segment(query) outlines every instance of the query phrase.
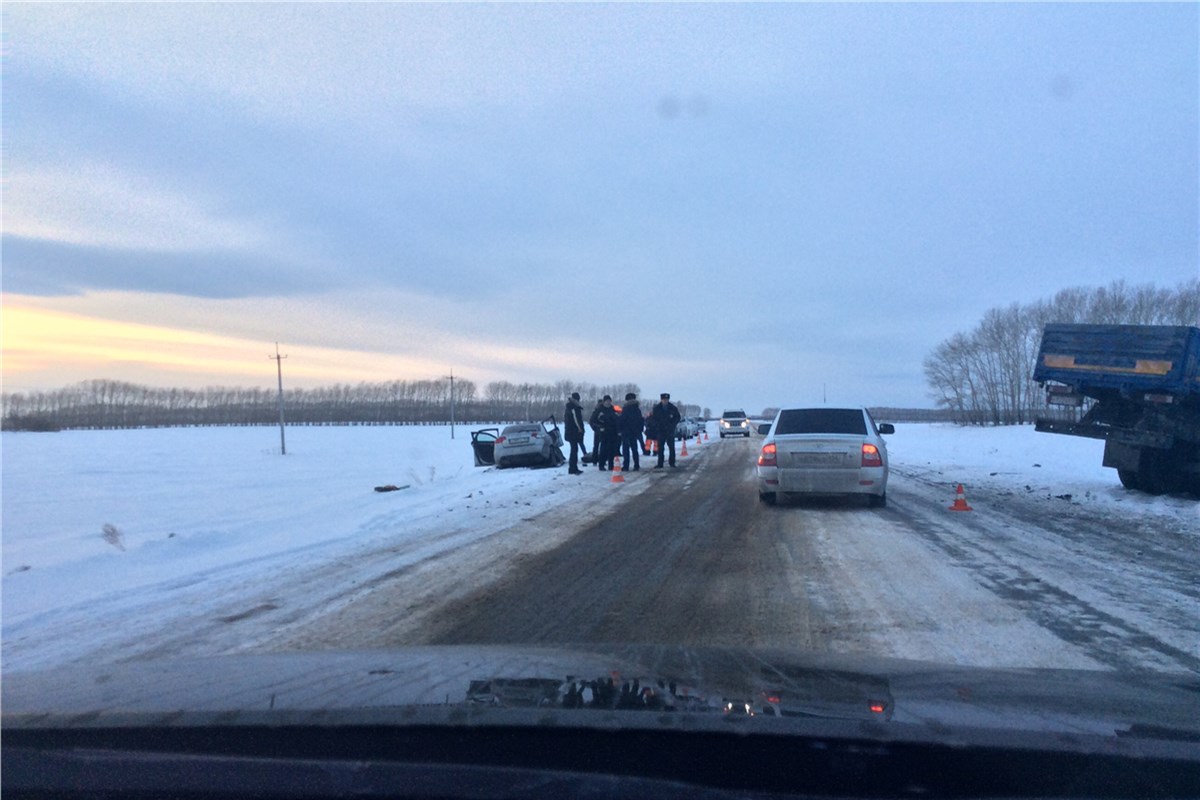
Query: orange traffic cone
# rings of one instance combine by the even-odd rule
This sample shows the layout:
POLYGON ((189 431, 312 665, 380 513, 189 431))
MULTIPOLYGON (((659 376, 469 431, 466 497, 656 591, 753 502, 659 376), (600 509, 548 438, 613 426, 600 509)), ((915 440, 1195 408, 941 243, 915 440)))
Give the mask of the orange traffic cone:
POLYGON ((705 428, 703 435, 703 437, 704 441, 708 441, 709 437, 706 429, 705 428))
POLYGON ((614 460, 612 471, 611 483, 622 483, 626 481, 622 474, 621 469, 621 461, 619 457, 614 460))
POLYGON ((697 432, 695 446, 700 447, 702 443, 701 436, 699 432, 697 432))
POLYGON ((972 511, 973 509, 967 502, 965 496, 964 488, 962 484, 957 484, 956 498, 953 504, 947 508, 952 511, 972 511))
POLYGON ((687 445, 687 441, 686 437, 682 439, 682 448, 680 452, 680 457, 687 457, 688 455, 687 445))

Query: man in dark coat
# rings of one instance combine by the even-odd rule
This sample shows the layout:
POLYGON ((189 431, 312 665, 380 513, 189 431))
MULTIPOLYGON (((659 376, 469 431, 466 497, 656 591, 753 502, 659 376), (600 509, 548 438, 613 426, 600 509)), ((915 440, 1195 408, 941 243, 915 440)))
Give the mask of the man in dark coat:
POLYGON ((670 401, 670 393, 661 393, 660 401, 653 409, 652 416, 659 443, 658 456, 656 468, 662 468, 664 463, 664 451, 669 448, 669 466, 676 467, 675 436, 676 427, 681 418, 679 411, 670 401))
POLYGON ((629 472, 632 453, 632 471, 640 471, 640 456, 639 451, 641 447, 639 440, 643 430, 644 424, 639 403, 634 393, 626 393, 625 402, 620 413, 618 426, 620 430, 622 457, 622 470, 629 472))
POLYGON ((610 395, 605 395, 601 416, 602 429, 600 461, 602 470, 613 470, 615 459, 619 456, 620 442, 619 416, 610 395))
POLYGON ((592 455, 594 463, 599 467, 600 465, 601 443, 602 437, 601 416, 604 406, 604 398, 598 399, 589 419, 589 424, 593 432, 593 448, 592 455))
POLYGON ((648 456, 653 453, 652 447, 652 443, 657 441, 658 437, 655 425, 656 425, 652 412, 648 412, 644 418, 645 444, 643 450, 643 454, 648 456))
POLYGON ((590 423, 595 433, 595 452, 598 469, 602 471, 611 470, 619 447, 618 417, 613 407, 611 395, 605 395, 599 402, 590 419, 590 423))
POLYGON ((578 465, 578 454, 583 442, 585 433, 579 392, 571 393, 567 402, 564 417, 564 439, 570 443, 569 474, 578 475, 582 473, 578 465))

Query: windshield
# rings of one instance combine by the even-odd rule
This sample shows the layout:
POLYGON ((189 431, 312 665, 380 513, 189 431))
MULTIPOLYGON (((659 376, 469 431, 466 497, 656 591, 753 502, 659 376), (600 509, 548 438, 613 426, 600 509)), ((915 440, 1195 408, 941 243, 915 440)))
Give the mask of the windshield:
POLYGON ((471 653, 372 703, 625 705, 895 721, 920 717, 892 683, 846 677, 875 658, 957 667, 1193 676, 1200 672, 1199 513, 1198 4, 1044 3, 8 3, 4 3, 2 658, 7 709, 10 677, 68 668, 386 652, 417 666, 424 651, 471 653), (789 668, 761 669, 740 650, 837 658, 822 706, 789 668), (722 668, 706 671, 672 648, 712 649, 722 668), (701 692, 692 670, 750 693, 701 692), (653 680, 640 647, 664 648, 653 680), (586 647, 586 672, 561 654, 586 647), (793 434, 834 434, 825 442, 780 439, 793 434))

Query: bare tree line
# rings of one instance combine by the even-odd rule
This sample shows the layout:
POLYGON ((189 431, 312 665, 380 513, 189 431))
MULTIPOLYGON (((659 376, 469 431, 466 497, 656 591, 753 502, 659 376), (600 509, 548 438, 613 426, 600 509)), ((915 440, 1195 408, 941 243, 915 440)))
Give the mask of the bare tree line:
MULTIPOLYGON (((278 391, 272 387, 159 388, 99 378, 55 390, 2 394, 3 427, 8 430, 106 429, 113 428, 278 424, 278 391)), ((379 425, 444 424, 451 420, 451 380, 439 379, 427 380, 398 380, 376 383, 338 384, 310 389, 292 388, 284 390, 285 417, 289 425, 379 425)), ((460 422, 503 422, 560 417, 568 394, 577 390, 586 400, 608 394, 620 399, 627 392, 641 393, 636 384, 597 385, 564 380, 553 384, 489 382, 481 395, 475 382, 456 377, 453 383, 454 418, 460 422)))
POLYGON ((1151 284, 1130 286, 1121 280, 1100 288, 1077 287, 1059 291, 1052 299, 991 309, 971 332, 956 334, 938 345, 924 361, 924 372, 936 405, 950 411, 960 423, 1000 425, 1030 423, 1045 404, 1041 389, 1031 380, 1042 332, 1047 323, 1182 325, 1200 325, 1200 278, 1169 288, 1159 288, 1151 284))

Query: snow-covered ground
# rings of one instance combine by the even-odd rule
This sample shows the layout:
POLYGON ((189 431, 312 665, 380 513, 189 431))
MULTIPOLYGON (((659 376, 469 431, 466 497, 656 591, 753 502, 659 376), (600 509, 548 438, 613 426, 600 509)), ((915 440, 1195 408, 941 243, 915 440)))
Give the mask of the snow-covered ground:
MULTIPOLYGON (((468 428, 459 427, 452 441, 448 427, 321 427, 288 429, 288 455, 279 455, 278 429, 266 427, 63 432, 54 434, 2 433, 2 629, 4 670, 44 667, 100 652, 118 628, 153 636, 179 621, 204 617, 229 620, 231 592, 301 574, 319 564, 340 564, 343 581, 366 580, 370 563, 358 556, 388 549, 386 569, 394 571, 449 550, 484 546, 500 570, 506 557, 553 546, 571 531, 523 530, 520 522, 552 509, 570 506, 580 518, 607 513, 624 497, 647 488, 653 477, 644 470, 618 485, 594 468, 575 478, 564 470, 474 468, 468 428), (379 494, 373 487, 390 484, 406 488, 379 494)), ((1101 442, 1035 433, 1031 428, 966 429, 945 425, 901 425, 888 442, 895 470, 947 484, 947 503, 957 482, 973 488, 1057 498, 1157 519, 1200 537, 1200 518, 1195 500, 1141 495, 1121 488, 1113 471, 1101 467, 1101 442)), ((692 457, 717 444, 715 434, 692 457)), ((97 657, 120 658, 119 651, 97 657)))

